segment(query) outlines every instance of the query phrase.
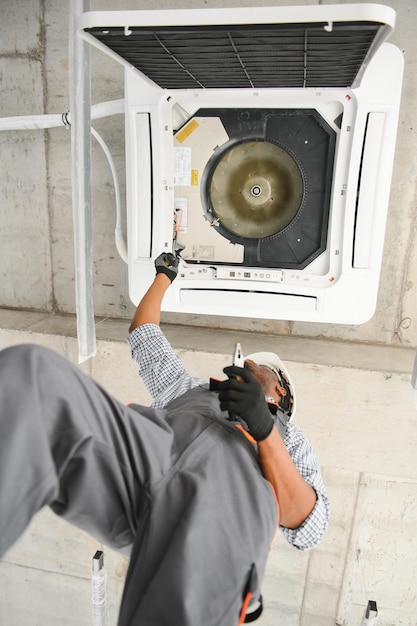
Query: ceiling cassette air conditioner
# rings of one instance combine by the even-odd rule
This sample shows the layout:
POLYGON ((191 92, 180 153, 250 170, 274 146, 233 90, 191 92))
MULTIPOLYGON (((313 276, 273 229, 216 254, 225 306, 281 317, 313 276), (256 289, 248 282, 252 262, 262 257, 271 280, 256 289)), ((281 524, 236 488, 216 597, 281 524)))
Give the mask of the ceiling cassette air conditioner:
POLYGON ((395 13, 390 7, 374 4, 266 7, 262 8, 95 12, 83 14, 78 26, 82 37, 125 65, 127 211, 128 215, 129 285, 131 299, 136 304, 149 286, 154 274, 153 259, 162 251, 182 249, 179 275, 164 298, 163 310, 188 313, 355 324, 366 322, 375 311, 380 272, 402 82, 403 58, 399 49, 385 41, 394 27, 395 13))

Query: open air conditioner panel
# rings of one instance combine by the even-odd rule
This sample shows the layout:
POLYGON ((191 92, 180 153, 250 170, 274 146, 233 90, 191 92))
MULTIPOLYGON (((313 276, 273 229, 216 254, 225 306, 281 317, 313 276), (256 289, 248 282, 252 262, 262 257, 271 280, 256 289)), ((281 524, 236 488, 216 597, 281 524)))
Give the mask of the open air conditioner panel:
POLYGON ((129 274, 130 296, 136 304, 153 278, 153 259, 162 249, 183 248, 180 274, 164 299, 164 310, 217 315, 240 315, 263 318, 348 323, 362 323, 374 313, 379 278, 402 80, 402 55, 396 47, 384 42, 394 26, 395 14, 388 6, 367 4, 345 5, 156 11, 97 12, 85 14, 79 30, 85 39, 125 65, 129 274))
POLYGON ((180 165, 181 175, 175 188, 178 236, 178 243, 184 245, 183 258, 190 262, 222 262, 242 265, 248 267, 291 268, 303 269, 326 249, 329 211, 336 133, 314 109, 199 109, 191 120, 175 134, 176 163, 180 165), (237 252, 228 243, 240 246, 243 253, 239 261, 234 260, 237 252), (210 244, 215 238, 218 245, 210 244))
POLYGON ((124 60, 164 89, 299 88, 320 87, 345 88, 353 85, 372 50, 376 47, 382 31, 388 30, 386 24, 365 21, 343 22, 324 21, 316 23, 284 24, 246 24, 175 26, 150 26, 128 25, 128 36, 125 27, 90 28, 86 31, 124 60))

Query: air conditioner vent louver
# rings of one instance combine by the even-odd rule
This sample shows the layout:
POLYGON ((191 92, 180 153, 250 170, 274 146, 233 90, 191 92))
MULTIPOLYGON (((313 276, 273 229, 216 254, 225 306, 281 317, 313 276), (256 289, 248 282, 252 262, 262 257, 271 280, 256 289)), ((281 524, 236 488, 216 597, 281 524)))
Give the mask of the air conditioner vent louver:
POLYGON ((128 35, 122 27, 91 28, 86 30, 104 44, 160 86, 167 89, 218 88, 291 88, 320 87, 348 87, 352 85, 382 25, 372 22, 338 22, 327 28, 327 23, 302 25, 281 24, 189 27, 131 27, 128 35))

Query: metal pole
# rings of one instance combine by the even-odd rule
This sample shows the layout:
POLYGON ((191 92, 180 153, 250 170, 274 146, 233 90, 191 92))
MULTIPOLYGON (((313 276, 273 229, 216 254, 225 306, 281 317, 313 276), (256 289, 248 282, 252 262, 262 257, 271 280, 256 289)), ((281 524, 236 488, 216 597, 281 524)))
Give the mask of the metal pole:
POLYGON ((91 191, 91 134, 90 54, 89 45, 78 36, 76 31, 77 17, 89 9, 89 0, 71 0, 70 9, 69 57, 70 79, 71 139, 72 167, 72 195, 75 257, 75 279, 79 363, 95 355, 96 347, 93 295, 92 230, 91 191))
POLYGON ((107 620, 107 574, 104 565, 104 555, 102 551, 97 551, 92 560, 92 593, 93 615, 93 626, 106 626, 107 620))
POLYGON ((370 599, 364 613, 363 619, 360 626, 377 626, 377 618, 378 612, 377 607, 377 603, 370 599))

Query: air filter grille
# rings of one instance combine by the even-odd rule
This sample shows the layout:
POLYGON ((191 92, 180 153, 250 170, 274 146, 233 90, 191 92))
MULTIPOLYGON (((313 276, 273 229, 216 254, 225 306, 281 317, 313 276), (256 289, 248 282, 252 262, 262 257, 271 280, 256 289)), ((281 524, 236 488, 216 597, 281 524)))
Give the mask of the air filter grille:
POLYGON ((372 22, 342 22, 333 24, 330 31, 325 23, 300 25, 269 24, 265 25, 168 27, 155 28, 130 26, 128 35, 122 27, 105 27, 86 29, 93 36, 164 89, 211 88, 294 88, 317 87, 351 87, 382 24, 372 22))

